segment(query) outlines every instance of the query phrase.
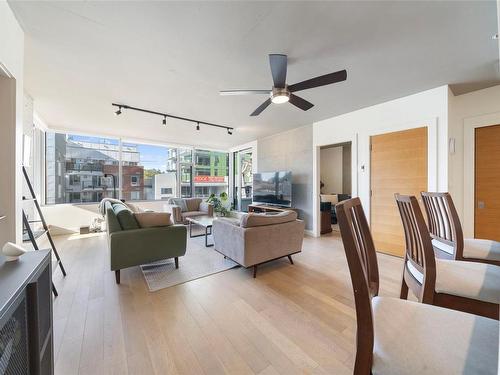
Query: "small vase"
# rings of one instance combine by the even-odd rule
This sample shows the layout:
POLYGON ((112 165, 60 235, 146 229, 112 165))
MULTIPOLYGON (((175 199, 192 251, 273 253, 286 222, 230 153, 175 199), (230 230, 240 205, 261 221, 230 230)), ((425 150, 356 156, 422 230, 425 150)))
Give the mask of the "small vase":
POLYGON ((20 246, 15 244, 11 242, 6 242, 2 249, 2 253, 6 256, 6 261, 14 261, 18 260, 18 258, 26 252, 26 250, 20 246))

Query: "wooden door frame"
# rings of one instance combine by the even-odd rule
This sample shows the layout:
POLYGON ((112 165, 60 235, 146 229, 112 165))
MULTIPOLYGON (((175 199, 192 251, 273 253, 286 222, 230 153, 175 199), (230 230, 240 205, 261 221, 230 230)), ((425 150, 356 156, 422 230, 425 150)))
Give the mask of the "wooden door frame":
POLYGON ((478 128, 491 126, 500 124, 500 112, 464 119, 464 148, 463 159, 464 169, 463 182, 464 186, 463 197, 463 216, 462 221, 464 237, 469 238, 474 238, 475 224, 475 129, 478 128))
POLYGON ((319 197, 320 193, 321 153, 321 148, 327 146, 332 146, 345 143, 351 143, 351 196, 354 197, 358 196, 358 134, 354 132, 354 134, 344 137, 333 143, 329 142, 324 144, 316 145, 313 149, 313 227, 312 231, 305 230, 307 233, 314 237, 320 237, 320 214, 321 216, 320 207, 320 201, 319 197))
MULTIPOLYGON (((438 123, 437 118, 434 118, 425 120, 409 123, 396 127, 390 127, 382 131, 372 133, 366 135, 366 143, 369 149, 366 172, 370 191, 372 190, 371 181, 371 151, 370 147, 371 143, 371 137, 374 136, 397 132, 418 128, 427 127, 427 187, 428 191, 438 191, 438 123)), ((371 227, 371 206, 372 202, 370 194, 368 197, 368 205, 365 205, 365 209, 366 215, 371 227)))

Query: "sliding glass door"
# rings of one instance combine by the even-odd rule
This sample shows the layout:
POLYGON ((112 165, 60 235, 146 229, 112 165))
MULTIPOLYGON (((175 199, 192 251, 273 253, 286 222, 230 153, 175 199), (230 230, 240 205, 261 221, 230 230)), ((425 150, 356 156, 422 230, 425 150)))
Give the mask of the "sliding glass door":
POLYGON ((248 211, 248 206, 252 201, 252 185, 253 181, 252 166, 252 148, 234 153, 234 204, 238 211, 248 211))

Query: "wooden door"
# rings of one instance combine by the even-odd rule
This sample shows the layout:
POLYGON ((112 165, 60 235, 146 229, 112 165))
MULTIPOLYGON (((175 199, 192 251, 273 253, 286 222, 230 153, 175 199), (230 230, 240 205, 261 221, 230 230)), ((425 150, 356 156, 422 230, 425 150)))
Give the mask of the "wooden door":
POLYGON ((475 234, 475 238, 480 238, 500 241, 500 125, 475 128, 475 234))
POLYGON ((371 136, 370 169, 371 197, 371 229, 376 249, 381 252, 402 257, 405 251, 404 244, 404 233, 394 195, 396 193, 408 195, 415 195, 420 201, 420 191, 427 191, 427 127, 413 129, 371 136))

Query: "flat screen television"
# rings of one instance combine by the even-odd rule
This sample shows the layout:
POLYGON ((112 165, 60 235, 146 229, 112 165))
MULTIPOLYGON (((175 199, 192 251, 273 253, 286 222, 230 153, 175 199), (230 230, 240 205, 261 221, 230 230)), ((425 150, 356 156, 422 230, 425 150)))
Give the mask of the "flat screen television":
POLYGON ((253 195, 252 199, 254 203, 258 203, 291 207, 292 201, 292 173, 289 171, 278 171, 276 172, 266 172, 253 174, 253 195))

